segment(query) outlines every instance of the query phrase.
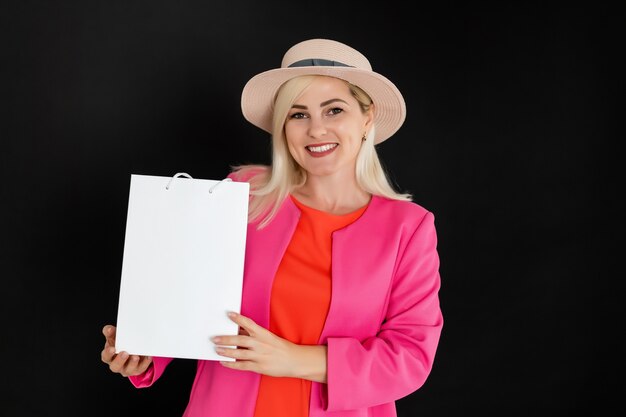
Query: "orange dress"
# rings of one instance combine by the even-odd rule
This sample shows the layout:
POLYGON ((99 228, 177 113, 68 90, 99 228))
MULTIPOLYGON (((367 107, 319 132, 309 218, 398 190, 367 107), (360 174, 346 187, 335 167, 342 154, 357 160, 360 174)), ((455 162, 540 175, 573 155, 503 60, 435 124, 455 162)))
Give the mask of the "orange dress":
MULTIPOLYGON (((366 206, 345 215, 333 215, 304 205, 292 196, 292 200, 301 211, 300 219, 275 276, 271 293, 269 330, 279 336, 297 344, 310 345, 317 344, 324 325, 330 304, 331 290, 331 252, 332 232, 342 228, 356 220, 365 210, 366 206)), ((311 381, 297 378, 261 376, 254 417, 308 417, 311 385, 311 381)))

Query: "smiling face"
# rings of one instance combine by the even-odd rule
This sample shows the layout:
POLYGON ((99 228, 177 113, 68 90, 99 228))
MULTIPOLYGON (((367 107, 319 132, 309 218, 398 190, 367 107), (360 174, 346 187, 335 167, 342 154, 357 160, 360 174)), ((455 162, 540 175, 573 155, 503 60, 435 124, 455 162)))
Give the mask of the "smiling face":
POLYGON ((357 156, 362 143, 362 138, 373 121, 373 111, 369 110, 364 114, 359 103, 353 96, 346 82, 335 78, 322 76, 315 79, 300 95, 289 110, 284 128, 287 143, 290 153, 299 165, 311 176, 326 176, 339 173, 354 175, 357 156))

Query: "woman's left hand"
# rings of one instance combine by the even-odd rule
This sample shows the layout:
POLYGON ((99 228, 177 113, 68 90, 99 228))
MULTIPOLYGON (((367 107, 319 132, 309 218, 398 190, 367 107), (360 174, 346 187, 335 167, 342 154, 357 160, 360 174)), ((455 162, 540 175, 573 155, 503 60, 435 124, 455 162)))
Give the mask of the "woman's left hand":
POLYGON ((270 376, 279 377, 296 377, 317 380, 318 377, 309 378, 306 374, 314 369, 324 372, 323 379, 325 379, 326 358, 326 346, 300 346, 280 337, 255 323, 252 319, 236 313, 229 313, 229 317, 240 326, 239 336, 217 336, 211 339, 217 346, 216 351, 219 355, 236 359, 235 361, 220 361, 223 366, 233 369, 251 371, 270 376), (225 346, 236 346, 237 348, 227 347, 225 346))

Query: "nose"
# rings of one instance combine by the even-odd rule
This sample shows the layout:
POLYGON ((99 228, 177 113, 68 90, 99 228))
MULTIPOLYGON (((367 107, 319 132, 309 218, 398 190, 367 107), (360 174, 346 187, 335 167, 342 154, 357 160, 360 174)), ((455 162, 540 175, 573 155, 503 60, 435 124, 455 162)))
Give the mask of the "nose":
POLYGON ((323 119, 319 117, 311 117, 309 123, 308 133, 310 137, 318 139, 322 138, 327 132, 327 128, 325 124, 323 119))

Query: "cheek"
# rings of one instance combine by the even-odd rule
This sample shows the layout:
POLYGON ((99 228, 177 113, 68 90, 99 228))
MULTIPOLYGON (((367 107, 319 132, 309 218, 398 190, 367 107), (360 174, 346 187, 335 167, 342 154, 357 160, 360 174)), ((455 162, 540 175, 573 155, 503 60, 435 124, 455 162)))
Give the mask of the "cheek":
POLYGON ((340 132, 345 137, 357 136, 360 137, 363 124, 356 120, 348 120, 350 121, 345 121, 341 123, 336 126, 337 131, 340 132))
POLYGON ((305 141, 305 134, 302 128, 295 124, 290 125, 286 125, 284 131, 287 144, 290 150, 299 148, 303 146, 305 141))
POLYGON ((299 130, 296 126, 292 124, 289 124, 285 126, 284 131, 287 143, 290 147, 296 144, 299 139, 300 135, 299 130))
POLYGON ((300 148, 298 145, 294 135, 293 132, 288 132, 286 128, 285 131, 286 145, 289 153, 294 159, 298 160, 298 149, 300 148))
POLYGON ((350 145, 350 146, 360 140, 361 135, 360 130, 357 126, 353 125, 347 125, 338 130, 337 129, 338 134, 342 139, 345 145, 350 145))
POLYGON ((290 135, 286 130, 285 132, 285 136, 287 148, 288 148, 290 152, 292 152, 295 146, 294 140, 293 139, 293 135, 290 135))
POLYGON ((299 157, 297 149, 294 145, 288 142, 287 145, 288 150, 291 157, 297 161, 299 160, 299 157))

